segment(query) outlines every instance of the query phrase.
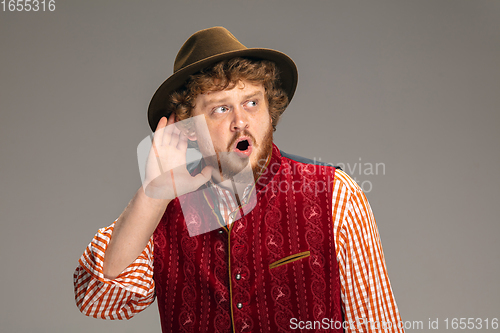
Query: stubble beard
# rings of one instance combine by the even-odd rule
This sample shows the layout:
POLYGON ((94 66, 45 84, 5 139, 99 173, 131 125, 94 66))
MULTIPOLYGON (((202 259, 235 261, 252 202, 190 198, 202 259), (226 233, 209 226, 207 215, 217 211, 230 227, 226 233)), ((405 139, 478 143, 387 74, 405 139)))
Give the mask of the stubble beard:
POLYGON ((255 183, 263 172, 264 172, 271 156, 273 147, 273 129, 271 126, 263 139, 261 144, 262 148, 257 156, 258 157, 254 165, 252 165, 253 176, 255 181, 255 183))
POLYGON ((267 163, 266 163, 272 152, 273 134, 273 130, 271 126, 261 142, 257 143, 252 135, 248 132, 244 131, 234 137, 228 146, 227 151, 216 151, 217 162, 214 157, 206 160, 207 164, 212 166, 218 169, 221 176, 221 181, 231 179, 237 176, 237 182, 255 183, 260 176, 265 170, 267 163), (248 168, 250 162, 250 158, 241 158, 229 150, 237 140, 242 136, 246 136, 251 138, 254 144, 253 148, 257 158, 255 162, 251 166, 253 172, 241 172, 246 168, 248 168))

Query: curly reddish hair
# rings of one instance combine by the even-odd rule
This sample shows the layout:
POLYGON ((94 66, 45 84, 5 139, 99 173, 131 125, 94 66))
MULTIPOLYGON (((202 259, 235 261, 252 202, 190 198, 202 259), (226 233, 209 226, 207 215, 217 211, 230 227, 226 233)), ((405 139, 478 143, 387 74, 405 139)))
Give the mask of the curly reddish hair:
POLYGON ((246 80, 254 84, 262 83, 264 87, 268 103, 269 113, 272 120, 272 124, 274 132, 281 115, 288 105, 288 97, 282 89, 280 82, 278 69, 273 62, 265 60, 255 60, 244 58, 233 58, 228 60, 224 60, 204 69, 190 77, 184 86, 171 94, 168 107, 170 111, 175 113, 178 120, 184 120, 191 117, 195 99, 198 95, 211 91, 221 91, 227 89, 231 89, 241 80, 246 80))

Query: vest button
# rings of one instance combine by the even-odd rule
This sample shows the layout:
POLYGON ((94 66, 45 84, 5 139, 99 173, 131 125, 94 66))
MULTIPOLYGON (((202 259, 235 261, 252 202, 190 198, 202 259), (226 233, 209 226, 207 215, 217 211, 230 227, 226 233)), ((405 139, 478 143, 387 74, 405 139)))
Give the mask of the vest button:
POLYGON ((242 303, 237 303, 237 305, 236 305, 238 309, 240 309, 244 306, 243 305, 242 303))
POLYGON ((223 234, 224 231, 222 229, 218 231, 219 234, 223 234))
POLYGON ((235 276, 236 280, 240 280, 241 278, 241 274, 237 273, 235 276))

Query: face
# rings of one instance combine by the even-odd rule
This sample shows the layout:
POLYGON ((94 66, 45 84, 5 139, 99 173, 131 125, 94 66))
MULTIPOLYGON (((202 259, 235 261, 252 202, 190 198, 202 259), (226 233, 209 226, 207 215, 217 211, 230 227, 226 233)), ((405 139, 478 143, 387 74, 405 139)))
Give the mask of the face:
MULTIPOLYGON (((268 111, 268 105, 265 90, 262 84, 254 84, 243 80, 238 82, 233 88, 221 91, 209 92, 198 95, 195 100, 195 106, 192 112, 192 116, 204 115, 217 158, 205 158, 207 164, 211 165, 222 174, 222 178, 226 179, 233 176, 242 170, 248 163, 252 166, 254 177, 258 174, 265 161, 272 151, 272 121, 268 111)), ((203 139, 197 138, 201 153, 207 156, 208 150, 203 139)), ((215 179, 220 178, 214 173, 215 179)))

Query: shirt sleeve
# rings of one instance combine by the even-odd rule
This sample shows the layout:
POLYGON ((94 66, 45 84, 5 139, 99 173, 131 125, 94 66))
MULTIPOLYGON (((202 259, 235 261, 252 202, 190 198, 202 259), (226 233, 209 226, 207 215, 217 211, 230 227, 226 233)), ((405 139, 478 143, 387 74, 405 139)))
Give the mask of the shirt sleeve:
POLYGON ((333 193, 333 212, 335 243, 340 275, 341 295, 346 326, 346 332, 404 332, 399 313, 389 280, 379 234, 371 208, 361 188, 346 174, 340 170, 336 170, 333 193))
POLYGON ((152 237, 141 255, 118 276, 112 280, 105 278, 103 274, 103 264, 104 254, 110 239, 114 227, 114 223, 110 226, 99 230, 79 260, 79 264, 74 273, 74 287, 76 303, 81 312, 88 316, 105 319, 129 319, 149 306, 155 300, 155 287, 153 277, 153 242, 152 237))

